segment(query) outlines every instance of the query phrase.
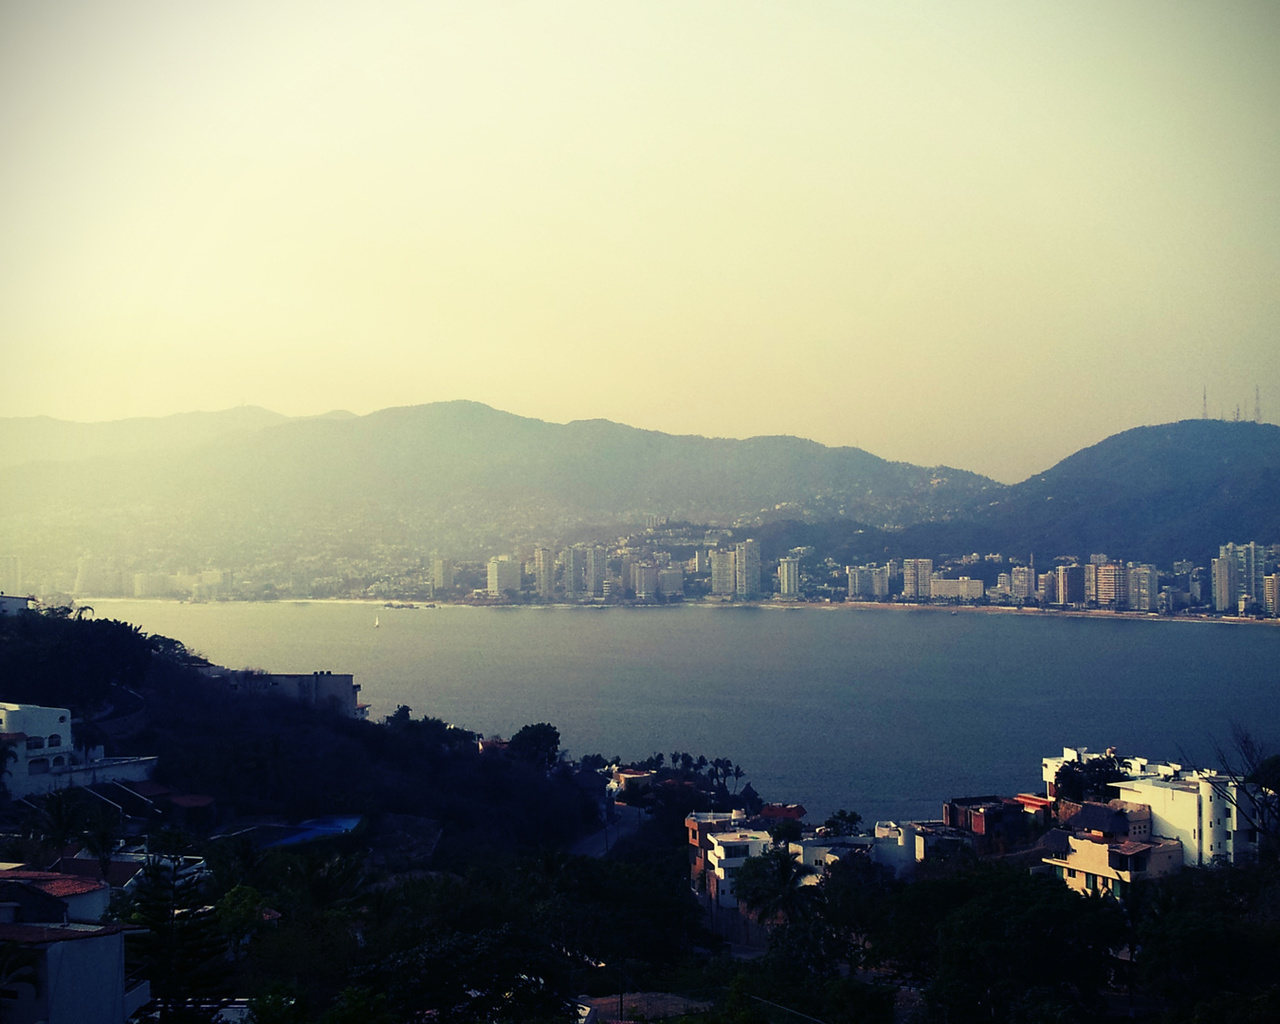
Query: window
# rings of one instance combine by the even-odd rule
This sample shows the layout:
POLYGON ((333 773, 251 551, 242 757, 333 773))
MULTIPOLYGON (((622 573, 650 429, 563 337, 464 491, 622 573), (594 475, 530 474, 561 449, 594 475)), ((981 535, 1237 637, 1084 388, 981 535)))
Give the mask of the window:
POLYGON ((43 749, 45 742, 42 737, 28 737, 26 744, 27 750, 43 749))
POLYGON ((1085 874, 1085 888, 1089 890, 1093 890, 1097 888, 1097 878, 1095 874, 1087 872, 1085 874))
POLYGON ((50 764, 48 758, 36 758, 28 761, 28 772, 32 775, 49 773, 50 769, 50 764))
POLYGON ((48 746, 53 747, 60 746, 62 741, 59 734, 51 734, 48 738, 48 746))

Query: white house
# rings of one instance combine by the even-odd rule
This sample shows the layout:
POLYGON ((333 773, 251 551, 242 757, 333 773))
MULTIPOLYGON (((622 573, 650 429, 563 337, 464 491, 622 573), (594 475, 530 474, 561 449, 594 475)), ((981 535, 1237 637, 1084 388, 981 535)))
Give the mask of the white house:
POLYGON ((157 759, 153 757, 103 758, 100 747, 87 752, 75 750, 72 740, 70 710, 63 708, 54 708, 25 704, 0 703, 0 741, 8 744, 12 754, 3 766, 5 786, 12 797, 20 798, 75 786, 85 786, 108 781, 140 781, 150 778, 157 759))
MULTIPOLYGON (((1257 834, 1247 821, 1251 798, 1246 788, 1238 785, 1227 775, 1213 770, 1188 768, 1176 763, 1154 761, 1141 757, 1117 758, 1118 765, 1129 778, 1109 785, 1121 800, 1151 808, 1151 836, 1177 839, 1182 845, 1184 865, 1203 866, 1218 863, 1234 864, 1250 861, 1257 853, 1257 834)), ((1083 762, 1093 757, 1087 749, 1066 747, 1062 757, 1043 758, 1042 771, 1048 797, 1054 796, 1053 783, 1058 769, 1067 761, 1083 762)), ((1113 748, 1106 755, 1116 755, 1113 748)))
POLYGON ((749 830, 715 833, 707 837, 709 845, 706 858, 708 890, 713 900, 726 907, 736 907, 735 880, 742 865, 748 858, 760 855, 772 846, 772 839, 768 832, 749 830))

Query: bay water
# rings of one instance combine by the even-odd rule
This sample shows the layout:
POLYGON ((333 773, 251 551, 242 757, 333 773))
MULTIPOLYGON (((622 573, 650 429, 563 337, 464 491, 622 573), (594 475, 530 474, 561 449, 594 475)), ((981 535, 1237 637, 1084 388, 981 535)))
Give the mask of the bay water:
POLYGON ((1042 791, 1040 759, 1070 746, 1211 764, 1216 743, 1228 744, 1233 723, 1242 723, 1273 749, 1280 749, 1280 628, 1266 625, 870 607, 776 608, 689 605, 671 608, 474 607, 450 605, 394 609, 374 604, 336 602, 179 604, 166 601, 92 601, 97 615, 131 622, 148 633, 170 636, 222 666, 284 672, 352 672, 375 721, 402 706, 487 735, 510 735, 526 723, 551 722, 572 756, 596 752, 631 760, 679 751, 731 759, 765 800, 803 803, 817 823, 839 806, 858 811, 867 821, 939 818, 943 801, 953 797, 1042 791))

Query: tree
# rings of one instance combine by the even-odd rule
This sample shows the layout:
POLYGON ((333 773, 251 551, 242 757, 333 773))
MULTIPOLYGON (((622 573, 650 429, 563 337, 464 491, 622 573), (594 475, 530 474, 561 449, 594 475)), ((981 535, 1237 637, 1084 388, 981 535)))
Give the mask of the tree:
POLYGON ((1215 743, 1215 751, 1221 772, 1232 785, 1216 787, 1217 791, 1234 806, 1238 818, 1256 831, 1259 857, 1264 860, 1273 860, 1280 856, 1280 755, 1271 754, 1241 723, 1233 723, 1230 750, 1215 743))
POLYGON ((147 929, 138 940, 144 968, 160 1010, 159 1021, 213 1020, 229 976, 227 949, 212 908, 208 907, 196 876, 184 872, 182 856, 152 856, 145 865, 136 892, 131 922, 147 929))
POLYGON ((766 925, 795 924, 810 917, 816 908, 819 896, 818 887, 805 884, 805 878, 813 873, 813 869, 793 859, 787 849, 775 848, 766 851, 759 856, 747 859, 742 865, 735 880, 735 892, 739 900, 766 925))
POLYGON ((825 820, 823 827, 827 835, 838 837, 857 835, 863 818, 859 813, 840 808, 825 820))
POLYGON ((556 764, 559 751, 560 735, 557 729, 548 723, 538 723, 522 727, 509 741, 507 749, 510 755, 540 768, 549 769, 556 764))
POLYGON ((1083 762, 1073 761, 1064 762, 1055 775, 1054 789, 1057 799, 1075 803, 1090 801, 1106 802, 1113 798, 1114 792, 1109 789, 1108 783, 1122 781, 1128 777, 1112 754, 1087 759, 1083 762))
POLYGON ((801 840, 803 834, 803 830, 798 820, 785 818, 778 821, 768 829, 774 846, 785 849, 788 843, 801 840))

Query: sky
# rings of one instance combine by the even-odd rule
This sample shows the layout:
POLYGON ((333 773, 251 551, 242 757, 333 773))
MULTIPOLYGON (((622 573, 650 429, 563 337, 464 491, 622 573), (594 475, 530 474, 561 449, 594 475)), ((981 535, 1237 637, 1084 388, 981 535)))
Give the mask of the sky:
POLYGON ((0 7, 0 414, 96 421, 256 405, 297 416, 465 398, 553 422, 600 417, 654 430, 732 437, 791 434, 925 465, 953 465, 1014 483, 1121 429, 1200 416, 1213 416, 1280 419, 1280 3, 1264 2, 629 2, 241 2, 4 0, 0 7))

